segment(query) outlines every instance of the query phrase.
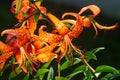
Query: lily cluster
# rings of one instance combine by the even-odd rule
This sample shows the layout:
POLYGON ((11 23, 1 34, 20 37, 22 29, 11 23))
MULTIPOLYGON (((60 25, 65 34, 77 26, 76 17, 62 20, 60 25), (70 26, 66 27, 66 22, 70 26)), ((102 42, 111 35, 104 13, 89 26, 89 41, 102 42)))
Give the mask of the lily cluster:
POLYGON ((31 2, 33 1, 27 0, 14 0, 11 6, 11 12, 14 13, 16 18, 17 18, 18 22, 19 23, 14 26, 18 26, 16 28, 12 29, 7 29, 3 31, 2 30, 1 36, 5 35, 6 34, 7 35, 6 40, 5 42, 0 41, 0 50, 2 53, 0 56, 0 69, 3 69, 4 66, 11 56, 14 56, 16 60, 14 64, 19 66, 17 67, 21 68, 26 74, 28 72, 27 67, 29 67, 30 66, 26 65, 26 62, 29 62, 34 70, 36 70, 34 66, 37 65, 39 65, 41 63, 45 63, 55 58, 59 61, 66 55, 69 57, 72 56, 72 52, 73 50, 76 51, 81 57, 81 50, 77 49, 72 43, 72 40, 75 38, 79 37, 83 30, 83 28, 89 28, 91 25, 92 24, 96 32, 95 36, 99 35, 98 34, 97 28, 100 29, 105 30, 109 30, 113 29, 117 27, 117 24, 107 27, 109 26, 103 26, 96 22, 94 19, 100 12, 100 10, 98 6, 94 5, 90 5, 83 8, 77 13, 73 12, 67 12, 62 15, 62 19, 59 19, 54 15, 50 13, 47 13, 47 11, 46 7, 41 6, 41 2, 39 1, 31 2), (38 31, 38 34, 35 34, 37 27, 38 20, 47 20, 45 19, 49 20, 50 23, 54 25, 55 28, 50 32, 45 31, 44 28, 45 28, 49 27, 45 25, 41 25, 38 31), (94 13, 91 15, 84 15, 86 16, 80 15, 84 12, 89 9, 94 13), (72 16, 76 18, 74 19, 63 19, 67 16, 72 16))

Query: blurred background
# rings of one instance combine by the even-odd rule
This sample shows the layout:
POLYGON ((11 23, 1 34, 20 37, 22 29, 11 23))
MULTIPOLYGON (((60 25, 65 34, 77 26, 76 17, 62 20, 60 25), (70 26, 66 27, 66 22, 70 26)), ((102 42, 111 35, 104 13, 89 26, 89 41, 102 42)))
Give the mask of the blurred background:
MULTIPOLYGON (((74 40, 73 43, 78 46, 80 46, 80 48, 87 51, 87 50, 91 50, 98 47, 105 47, 105 49, 101 51, 97 54, 98 60, 96 61, 91 61, 91 65, 95 67, 95 66, 100 65, 110 65, 118 69, 120 69, 120 34, 120 28, 114 29, 115 30, 105 31, 99 30, 99 36, 94 39, 93 37, 95 33, 95 32, 92 26, 91 28, 85 28, 83 32, 80 37, 74 40)), ((119 11, 120 4, 119 6, 120 0, 43 0, 43 1, 42 5, 46 7, 48 12, 52 13, 60 18, 61 18, 61 15, 65 12, 79 12, 81 8, 86 6, 89 5, 94 4, 99 6, 101 10, 101 12, 99 16, 94 19, 100 23, 100 24, 109 26, 110 25, 115 25, 113 24, 118 23, 120 26, 120 9, 119 11)), ((16 19, 12 13, 10 12, 10 8, 12 1, 13 0, 2 0, 0 3, 0 32, 5 29, 10 28, 12 28, 15 23, 16 23, 16 19)), ((1 41, 3 39, 1 38, 0 38, 1 41)))

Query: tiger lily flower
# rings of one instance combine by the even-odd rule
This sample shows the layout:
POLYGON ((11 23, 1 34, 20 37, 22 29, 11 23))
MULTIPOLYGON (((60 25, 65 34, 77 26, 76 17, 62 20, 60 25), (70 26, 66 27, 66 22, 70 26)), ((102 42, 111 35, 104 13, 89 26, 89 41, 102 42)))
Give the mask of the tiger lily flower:
POLYGON ((14 48, 7 45, 0 41, 0 51, 1 51, 5 54, 0 55, 0 70, 3 68, 8 58, 12 56, 14 54, 13 49, 14 51, 14 48), (6 57, 6 55, 7 55, 7 56, 6 57))
POLYGON ((34 60, 38 60, 43 63, 47 62, 54 58, 57 58, 57 54, 54 53, 53 50, 58 44, 59 43, 53 43, 55 44, 47 45, 41 49, 39 49, 37 50, 38 56, 37 54, 35 58, 34 56, 34 60))
POLYGON ((56 30, 53 32, 57 32, 61 35, 64 35, 69 32, 69 30, 65 24, 61 22, 58 18, 50 13, 45 14, 47 15, 47 16, 52 22, 55 26, 56 30))
MULTIPOLYGON (((100 24, 93 19, 94 18, 100 13, 100 10, 98 6, 94 5, 91 5, 87 6, 83 8, 78 12, 80 13, 68 12, 63 14, 62 17, 63 18, 67 15, 71 15, 75 14, 73 15, 78 14, 82 17, 83 20, 81 20, 83 24, 83 27, 88 28, 92 25, 90 24, 92 24, 94 28, 96 33, 94 37, 96 37, 98 34, 97 28, 103 30, 110 30, 114 29, 118 27, 118 26, 117 22, 115 25, 109 26, 104 26, 100 24), (81 14, 87 10, 90 9, 93 13, 93 15, 85 16, 81 16, 81 14)), ((76 20, 66 19, 68 20, 62 20, 62 22, 67 22, 71 24, 75 24, 76 20)))
POLYGON ((25 21, 27 18, 27 24, 29 27, 31 34, 33 34, 36 29, 37 25, 36 27, 37 24, 34 18, 34 15, 38 14, 38 12, 41 12, 38 18, 39 20, 43 19, 43 18, 42 14, 46 14, 46 8, 42 6, 40 6, 41 4, 41 2, 35 2, 35 5, 31 4, 29 0, 14 0, 11 7, 11 12, 14 13, 15 13, 16 17, 17 18, 19 22, 25 21), (20 1, 21 5, 22 6, 18 5, 20 6, 19 11, 17 8, 18 4, 16 3, 20 1), (38 10, 37 14, 36 11, 36 10, 38 10), (16 6, 16 8, 13 7, 16 6))
POLYGON ((0 50, 1 51, 3 51, 3 53, 0 57, 0 63, 3 63, 0 65, 2 65, 1 68, 2 69, 4 65, 3 64, 5 64, 5 63, 13 54, 17 56, 16 57, 17 62, 16 63, 20 65, 18 66, 22 66, 21 67, 24 71, 25 73, 27 71, 25 67, 24 68, 24 64, 26 61, 27 58, 28 60, 31 64, 32 66, 32 61, 35 62, 28 56, 30 55, 26 52, 28 52, 26 48, 27 44, 28 42, 29 44, 30 39, 30 35, 29 31, 25 28, 26 26, 25 27, 13 29, 3 31, 1 34, 1 35, 8 34, 8 36, 9 38, 6 40, 8 40, 6 46, 5 44, 1 42, 0 47, 1 45, 0 50), (9 35, 12 35, 13 39, 11 39, 11 36, 10 38, 9 35))
POLYGON ((20 68, 26 73, 28 72, 26 62, 29 62, 33 70, 37 70, 34 67, 34 65, 36 65, 40 63, 38 62, 45 63, 55 58, 56 58, 59 60, 60 60, 66 55, 68 55, 70 58, 72 55, 71 53, 73 49, 75 51, 82 57, 83 63, 85 60, 81 52, 81 50, 77 49, 72 43, 73 39, 78 38, 81 34, 83 30, 83 28, 89 28, 91 25, 92 24, 95 29, 96 34, 95 35, 95 36, 99 34, 98 33, 97 28, 103 30, 108 30, 115 29, 117 26, 117 24, 116 24, 112 26, 108 26, 108 27, 100 25, 100 24, 93 19, 100 13, 100 8, 95 5, 90 5, 81 9, 78 13, 72 12, 67 12, 62 15, 62 19, 61 20, 59 19, 54 15, 50 13, 47 13, 47 11, 45 7, 41 6, 41 2, 39 1, 34 1, 36 2, 32 4, 29 0, 14 0, 11 7, 11 12, 13 12, 18 20, 19 23, 22 23, 19 28, 17 25, 17 28, 13 29, 9 29, 5 30, 1 33, 1 36, 7 34, 6 43, 2 43, 4 42, 0 41, 0 51, 4 52, 0 55, 0 70, 3 69, 4 65, 11 56, 14 55, 16 60, 14 64, 19 66, 17 67, 20 68), (44 25, 40 26, 39 30, 38 31, 38 35, 35 34, 36 28, 37 30, 37 25, 36 16, 38 16, 38 20, 40 20, 44 19, 44 16, 46 16, 54 26, 56 28, 49 32, 48 32, 43 29, 48 27, 44 25), (93 13, 92 15, 84 16, 82 16, 82 13, 86 11, 86 10, 90 9, 93 13), (76 18, 74 19, 65 19, 66 16, 72 16, 76 18), (69 26, 65 24, 70 24, 70 26, 69 26))

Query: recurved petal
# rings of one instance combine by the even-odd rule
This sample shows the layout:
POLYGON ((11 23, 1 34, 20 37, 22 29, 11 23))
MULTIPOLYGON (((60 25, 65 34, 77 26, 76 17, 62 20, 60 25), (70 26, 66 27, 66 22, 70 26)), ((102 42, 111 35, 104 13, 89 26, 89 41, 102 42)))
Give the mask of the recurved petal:
POLYGON ((62 24, 61 19, 60 21, 57 17, 50 13, 47 14, 48 17, 52 22, 54 24, 56 29, 60 35, 64 35, 68 33, 69 31, 68 27, 63 23, 62 24))
POLYGON ((97 16, 100 12, 100 8, 96 5, 90 5, 85 7, 84 7, 80 10, 79 14, 81 15, 82 13, 89 9, 93 12, 93 15, 90 16, 93 17, 93 18, 97 16))
POLYGON ((63 18, 68 15, 74 16, 74 17, 78 16, 78 14, 73 12, 67 12, 63 14, 62 17, 63 18))
POLYGON ((76 25, 76 20, 68 19, 64 19, 66 20, 61 20, 61 22, 65 23, 69 23, 74 25, 75 23, 76 25))
POLYGON ((17 34, 16 30, 12 29, 9 29, 2 31, 1 36, 3 36, 5 34, 10 34, 14 36, 16 36, 16 32, 17 34))
POLYGON ((103 30, 109 30, 114 29, 118 27, 118 23, 114 24, 116 25, 108 26, 103 26, 96 22, 95 23, 96 27, 103 30))

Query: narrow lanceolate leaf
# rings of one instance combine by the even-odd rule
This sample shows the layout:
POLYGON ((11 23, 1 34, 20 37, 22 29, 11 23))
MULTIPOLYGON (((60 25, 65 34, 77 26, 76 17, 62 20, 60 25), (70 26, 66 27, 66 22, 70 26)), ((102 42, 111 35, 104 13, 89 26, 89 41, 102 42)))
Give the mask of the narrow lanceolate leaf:
POLYGON ((41 69, 45 69, 48 68, 48 67, 52 61, 50 61, 46 63, 41 67, 41 69))
POLYGON ((40 69, 36 71, 38 72, 37 73, 36 77, 39 77, 40 80, 43 80, 44 74, 45 76, 45 73, 49 72, 49 69, 40 69))
POLYGON ((72 61, 67 61, 63 63, 60 69, 61 70, 63 70, 67 68, 72 65, 72 61))
POLYGON ((37 75, 34 77, 39 77, 40 80, 42 80, 45 75, 45 73, 49 72, 49 69, 47 69, 51 62, 50 60, 49 62, 45 63, 41 68, 37 70, 37 75))
POLYGON ((77 72, 72 73, 69 75, 65 77, 69 80, 71 80, 71 78, 72 78, 76 75, 80 73, 81 73, 81 71, 77 71, 77 72))
POLYGON ((55 80, 59 80, 60 77, 60 80, 69 80, 69 79, 65 77, 61 77, 57 76, 56 75, 55 80))
POLYGON ((93 80, 92 77, 93 77, 91 72, 87 67, 86 70, 84 73, 85 77, 84 80, 93 80))
POLYGON ((47 80, 53 80, 54 78, 54 71, 52 67, 50 67, 50 70, 48 74, 47 80))
POLYGON ((30 74, 28 72, 28 75, 27 73, 23 79, 24 80, 29 80, 29 78, 30 74))
POLYGON ((116 71, 118 70, 113 67, 106 65, 101 65, 96 68, 96 73, 109 72, 118 73, 120 72, 116 71))
POLYGON ((2 55, 2 53, 4 52, 0 51, 0 55, 2 55))
POLYGON ((79 66, 73 70, 73 73, 79 71, 84 72, 86 70, 86 66, 84 65, 80 65, 82 66, 79 66))
POLYGON ((100 48, 96 48, 91 51, 93 54, 94 54, 100 51, 101 50, 106 49, 103 47, 98 47, 100 48))
POLYGON ((97 60, 97 58, 95 54, 95 53, 99 52, 99 51, 104 49, 104 47, 98 47, 100 48, 96 48, 90 51, 87 51, 86 53, 86 57, 87 61, 91 60, 92 59, 97 60))
POLYGON ((38 22, 38 20, 40 13, 38 13, 34 15, 34 19, 37 24, 38 22))
POLYGON ((81 61, 81 59, 79 58, 74 58, 74 62, 73 63, 74 65, 80 63, 81 61))
POLYGON ((61 66, 61 70, 63 70, 73 65, 77 64, 82 60, 79 58, 74 58, 73 61, 71 60, 64 62, 61 66))
POLYGON ((26 13, 22 12, 22 15, 26 18, 28 18, 30 16, 26 13))
POLYGON ((16 72, 17 74, 18 76, 21 72, 21 69, 17 69, 15 74, 15 72, 13 70, 9 75, 9 76, 8 80, 12 80, 12 78, 16 77, 16 76, 16 72))
POLYGON ((38 77, 40 75, 42 75, 49 71, 49 69, 39 69, 38 71, 37 69, 37 73, 38 77))
POLYGON ((65 77, 69 80, 76 75, 80 73, 81 73, 85 72, 86 68, 86 66, 84 65, 80 65, 82 66, 79 66, 73 70, 73 72, 69 75, 65 77))
POLYGON ((90 59, 98 60, 97 59, 96 55, 91 52, 92 51, 87 51, 86 54, 86 58, 89 62, 90 59))

